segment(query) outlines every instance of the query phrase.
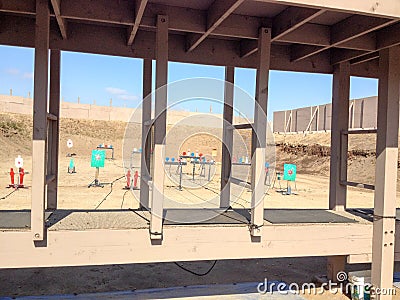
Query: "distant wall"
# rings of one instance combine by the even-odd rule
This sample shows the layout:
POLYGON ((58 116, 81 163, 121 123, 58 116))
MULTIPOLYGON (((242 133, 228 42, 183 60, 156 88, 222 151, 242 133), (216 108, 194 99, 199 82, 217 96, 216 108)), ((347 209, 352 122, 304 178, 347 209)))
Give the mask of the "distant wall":
MULTIPOLYGON (((60 114, 61 118, 83 119, 109 121, 121 121, 126 122, 130 121, 141 122, 141 110, 133 115, 135 109, 131 108, 104 106, 66 102, 61 102, 60 114), (130 119, 134 117, 134 121, 130 119)), ((0 95, 0 112, 13 113, 32 115, 33 111, 33 99, 16 96, 0 95)), ((168 124, 175 124, 184 118, 199 114, 199 113, 183 111, 171 111, 167 117, 168 124)), ((235 116, 234 119, 235 123, 248 123, 245 119, 235 116)))
MULTIPOLYGON (((127 122, 131 117, 134 109, 130 108, 115 107, 99 106, 95 105, 74 103, 66 102, 62 102, 61 105, 60 114, 62 118, 82 119, 103 120, 110 121, 108 120, 123 121, 127 122)), ((27 114, 33 115, 33 99, 16 96, 0 95, 0 112, 27 114)))
MULTIPOLYGON (((273 112, 273 131, 277 133, 303 132, 306 131, 322 131, 331 130, 332 103, 323 105, 299 108, 291 110, 273 112)), ((352 129, 373 128, 377 128, 377 97, 370 97, 358 99, 350 100, 349 109, 349 128, 352 129)))

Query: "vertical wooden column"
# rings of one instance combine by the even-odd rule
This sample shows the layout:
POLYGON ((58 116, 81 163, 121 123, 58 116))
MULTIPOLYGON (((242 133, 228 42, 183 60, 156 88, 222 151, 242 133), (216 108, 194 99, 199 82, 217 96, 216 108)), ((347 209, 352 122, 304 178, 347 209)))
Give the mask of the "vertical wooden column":
POLYGON ((148 182, 150 178, 150 163, 151 141, 151 134, 150 130, 151 126, 149 123, 151 120, 151 110, 152 100, 150 95, 152 87, 152 59, 145 59, 143 62, 143 92, 142 115, 142 142, 141 165, 140 192, 140 204, 141 208, 149 208, 149 189, 148 182))
POLYGON ((36 0, 35 47, 34 80, 33 126, 32 165, 32 191, 31 224, 31 229, 34 241, 42 241, 44 238, 44 227, 45 195, 46 155, 47 119, 48 77, 49 39, 49 34, 50 18, 48 0, 36 0))
POLYGON ((264 222, 264 192, 265 170, 266 137, 267 115, 268 91, 268 84, 270 64, 271 34, 271 28, 260 28, 258 42, 258 60, 256 82, 256 91, 255 95, 256 99, 254 115, 254 125, 252 137, 252 163, 251 167, 252 171, 252 187, 251 210, 251 221, 252 227, 251 232, 252 236, 261 236, 261 227, 264 222))
MULTIPOLYGON (((379 64, 380 72, 378 94, 378 108, 376 154, 377 154, 375 179, 374 213, 373 230, 372 263, 372 283, 375 288, 393 288, 394 248, 396 208, 396 190, 397 176, 398 154, 399 109, 400 89, 400 47, 397 46, 392 48, 381 50, 379 64)), ((390 295, 378 295, 377 299, 392 299, 390 295)))
POLYGON ((163 164, 165 145, 167 108, 167 92, 168 62, 168 17, 164 15, 157 15, 157 22, 156 45, 156 81, 155 104, 154 140, 154 150, 153 154, 154 160, 153 190, 152 195, 151 212, 150 229, 151 239, 162 239, 163 206, 164 194, 164 168, 163 164))
POLYGON ((347 61, 334 66, 333 83, 332 115, 331 122, 331 148, 330 171, 329 204, 329 209, 332 210, 340 211, 344 210, 346 206, 347 186, 340 183, 347 180, 347 163, 348 141, 348 136, 340 134, 344 130, 348 130, 349 126, 349 105, 350 83, 350 65, 347 61))
POLYGON ((231 158, 233 146, 233 130, 232 126, 233 120, 233 107, 234 85, 234 76, 235 68, 226 66, 225 69, 225 78, 224 101, 224 109, 223 113, 224 121, 223 125, 222 150, 221 180, 220 208, 228 208, 230 205, 230 178, 232 162, 232 158, 231 158))
POLYGON ((47 184, 47 209, 57 209, 57 197, 58 175, 58 163, 59 141, 59 128, 60 106, 60 66, 61 54, 60 50, 51 50, 50 55, 50 94, 49 113, 52 115, 49 119, 48 145, 47 172, 48 176, 52 176, 52 180, 47 184))
MULTIPOLYGON (((332 101, 331 136, 330 178, 329 195, 329 209, 337 211, 342 211, 346 208, 347 186, 341 184, 341 181, 347 181, 347 163, 348 141, 348 135, 341 135, 343 130, 348 130, 349 126, 349 106, 350 84, 350 65, 347 61, 334 66, 333 80, 332 101)), ((327 275, 329 280, 337 282, 337 274, 345 269, 346 260, 346 256, 332 256, 327 258, 327 275)))

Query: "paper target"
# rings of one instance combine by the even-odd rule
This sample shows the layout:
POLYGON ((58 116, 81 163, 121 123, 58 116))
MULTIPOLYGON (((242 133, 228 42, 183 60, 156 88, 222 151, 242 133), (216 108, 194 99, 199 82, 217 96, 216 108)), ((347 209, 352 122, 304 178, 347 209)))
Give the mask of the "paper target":
POLYGON ((67 142, 67 146, 68 148, 72 148, 73 146, 73 141, 70 139, 68 139, 67 142))

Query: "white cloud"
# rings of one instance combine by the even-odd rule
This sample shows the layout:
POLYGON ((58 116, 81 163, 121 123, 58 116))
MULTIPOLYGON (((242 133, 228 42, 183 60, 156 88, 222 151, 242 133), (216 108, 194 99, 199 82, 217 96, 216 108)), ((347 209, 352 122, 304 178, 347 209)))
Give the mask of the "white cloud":
POLYGON ((127 90, 122 89, 114 87, 108 87, 104 90, 110 94, 115 95, 118 99, 125 100, 135 101, 139 99, 140 98, 136 95, 133 95, 129 94, 127 90))
POLYGON ((126 95, 129 93, 126 90, 118 88, 112 87, 108 87, 104 90, 109 93, 115 95, 126 95))
POLYGON ((119 95, 118 98, 124 100, 138 100, 139 98, 139 97, 135 95, 131 95, 125 94, 127 95, 119 95))
POLYGON ((25 72, 22 77, 25 79, 33 79, 34 75, 32 72, 25 72))
POLYGON ((14 68, 9 68, 11 69, 7 69, 5 72, 10 75, 14 75, 15 76, 20 74, 20 71, 18 69, 14 68))

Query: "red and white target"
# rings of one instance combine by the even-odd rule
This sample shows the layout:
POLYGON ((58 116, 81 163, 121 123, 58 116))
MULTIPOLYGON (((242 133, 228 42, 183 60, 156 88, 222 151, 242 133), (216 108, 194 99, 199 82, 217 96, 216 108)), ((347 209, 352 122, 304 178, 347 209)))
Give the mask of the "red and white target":
POLYGON ((68 148, 72 148, 73 146, 73 141, 70 139, 68 139, 67 142, 67 146, 68 148))
POLYGON ((23 166, 23 159, 19 154, 18 156, 15 160, 15 164, 16 168, 22 168, 23 166))

